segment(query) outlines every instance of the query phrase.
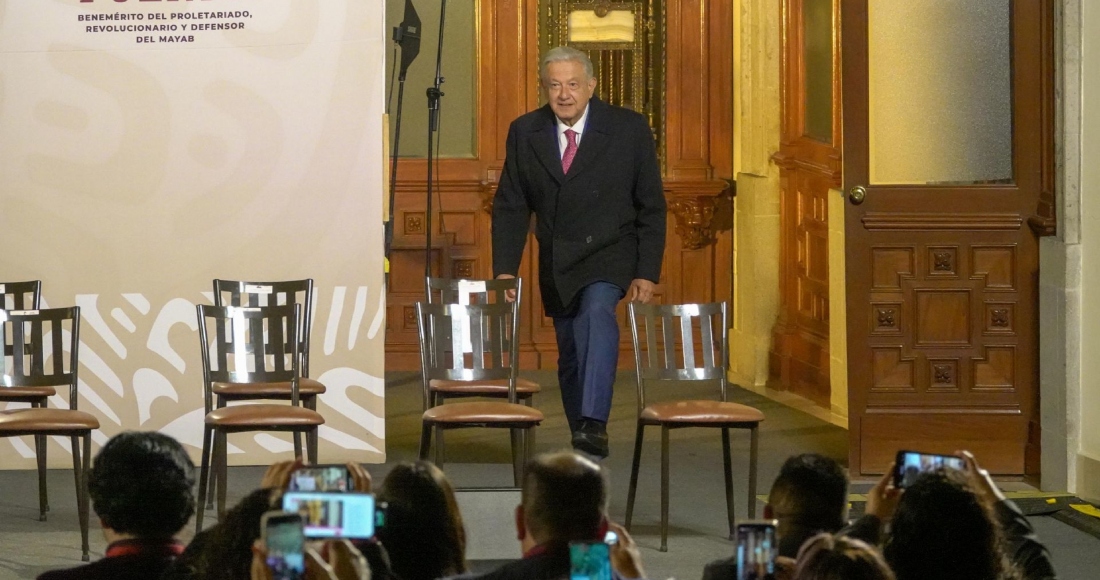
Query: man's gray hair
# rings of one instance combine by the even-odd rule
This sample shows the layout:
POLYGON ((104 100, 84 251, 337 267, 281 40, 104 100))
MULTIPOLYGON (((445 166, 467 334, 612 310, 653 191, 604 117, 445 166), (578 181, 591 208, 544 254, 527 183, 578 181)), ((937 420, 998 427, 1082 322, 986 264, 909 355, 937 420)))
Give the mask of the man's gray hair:
POLYGON ((594 78, 594 70, 592 62, 587 54, 584 52, 568 46, 558 46, 548 51, 543 57, 540 68, 540 79, 545 78, 546 71, 549 64, 556 62, 576 61, 583 65, 588 79, 594 78))

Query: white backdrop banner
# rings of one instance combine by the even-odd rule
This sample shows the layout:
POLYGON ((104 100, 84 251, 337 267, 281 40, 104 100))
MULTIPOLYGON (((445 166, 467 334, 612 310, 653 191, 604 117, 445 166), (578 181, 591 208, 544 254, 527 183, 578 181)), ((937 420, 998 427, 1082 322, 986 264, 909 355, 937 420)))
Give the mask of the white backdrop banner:
MULTIPOLYGON (((41 278, 46 306, 82 306, 79 407, 98 416, 102 426, 94 438, 97 446, 126 429, 161 430, 185 442, 197 458, 202 438, 202 372, 194 304, 211 302, 211 279, 263 280, 316 279, 310 374, 329 388, 318 405, 327 422, 321 430, 321 461, 384 461, 383 345, 385 330, 381 227, 385 36, 382 0, 0 0, 0 283, 41 278)), ((229 437, 232 464, 263 464, 291 456, 290 437, 282 434, 242 434, 229 437)), ((33 468, 33 440, 0 439, 0 468, 33 468)), ((50 442, 50 465, 71 466, 66 439, 50 442)), ((67 405, 67 393, 59 393, 50 406, 67 405)))

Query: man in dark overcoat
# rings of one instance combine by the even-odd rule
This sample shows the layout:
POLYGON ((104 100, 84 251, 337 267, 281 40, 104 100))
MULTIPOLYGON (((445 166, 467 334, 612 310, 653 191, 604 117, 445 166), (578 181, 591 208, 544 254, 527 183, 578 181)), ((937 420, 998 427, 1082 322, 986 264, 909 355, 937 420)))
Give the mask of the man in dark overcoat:
POLYGON ((560 46, 545 54, 540 69, 541 84, 548 104, 513 121, 509 130, 505 163, 494 200, 492 224, 493 267, 496 278, 514 278, 520 266, 532 213, 536 216, 540 291, 546 314, 554 320, 559 353, 559 384, 574 448, 599 458, 608 456, 607 427, 619 350, 619 330, 615 308, 621 299, 650 302, 660 275, 666 232, 666 206, 652 131, 643 115, 603 102, 593 96, 596 84, 591 61, 582 51, 560 46))

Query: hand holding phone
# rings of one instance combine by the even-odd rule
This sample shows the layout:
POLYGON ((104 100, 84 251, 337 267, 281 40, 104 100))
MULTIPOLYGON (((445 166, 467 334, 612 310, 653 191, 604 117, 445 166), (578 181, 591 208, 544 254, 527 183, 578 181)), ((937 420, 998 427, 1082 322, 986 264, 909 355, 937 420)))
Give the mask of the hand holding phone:
POLYGON ((305 536, 309 538, 334 538, 369 539, 375 535, 375 504, 374 495, 359 493, 303 492, 288 491, 283 496, 283 507, 285 511, 301 514, 304 521, 305 536))
POLYGON ((278 511, 264 513, 261 522, 261 538, 266 550, 264 561, 272 580, 302 580, 305 576, 304 534, 302 517, 298 514, 278 511))
POLYGON ((569 546, 570 556, 570 580, 611 580, 610 545, 604 542, 571 542, 569 546))
POLYGON ((955 455, 947 455, 924 453, 913 451, 902 450, 897 452, 894 470, 894 487, 902 489, 914 483, 921 474, 942 469, 962 471, 967 468, 963 458, 955 455))
POLYGON ((773 580, 775 576, 775 561, 778 554, 778 544, 776 538, 776 528, 777 522, 775 520, 745 521, 735 527, 737 571, 737 580, 773 580))
POLYGON ((347 465, 321 465, 317 466, 299 466, 291 472, 287 489, 289 491, 322 492, 347 492, 356 490, 356 485, 347 465))

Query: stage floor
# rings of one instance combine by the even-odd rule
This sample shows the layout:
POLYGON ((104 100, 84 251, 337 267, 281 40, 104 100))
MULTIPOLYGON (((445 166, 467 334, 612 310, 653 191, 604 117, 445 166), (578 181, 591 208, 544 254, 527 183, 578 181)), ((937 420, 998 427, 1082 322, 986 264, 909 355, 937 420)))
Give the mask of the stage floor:
MULTIPOLYGON (((671 494, 669 552, 659 553, 660 429, 647 429, 632 532, 642 551, 645 567, 651 579, 700 577, 705 563, 732 554, 725 517, 720 437, 716 429, 684 429, 671 431, 671 494)), ((38 522, 36 478, 32 472, 0 471, 0 580, 33 578, 41 571, 80 564, 79 539, 71 470, 50 470, 49 478, 51 509, 48 522, 38 522)), ((759 407, 767 417, 761 428, 758 494, 765 495, 784 460, 793 453, 816 452, 847 461, 847 432, 824 421, 742 389, 732 389, 731 400, 759 407)), ((447 473, 457 487, 511 486, 509 438, 505 430, 471 429, 447 433, 447 473)), ((418 375, 410 373, 387 374, 387 463, 369 467, 376 480, 383 478, 393 463, 416 459, 420 433, 421 394, 418 375)), ((609 431, 612 454, 605 462, 611 482, 611 517, 621 521, 625 507, 636 412, 634 374, 622 371, 617 382, 609 431)), ((1032 521, 1052 553, 1059 576, 1063 580, 1089 580, 1100 566, 1100 540, 1050 517, 1033 517, 1032 521)), ((537 449, 543 451, 568 448, 569 440, 553 370, 524 373, 544 386, 534 402, 547 416, 537 435, 537 449)), ((735 506, 739 518, 746 516, 748 433, 734 431, 733 435, 735 506)), ((231 468, 229 496, 231 504, 257 486, 264 468, 258 467, 231 468)), ((703 385, 662 389, 671 396, 702 399, 709 393, 703 385)), ((93 514, 92 559, 101 557, 105 546, 93 514)), ((514 542, 514 532, 502 529, 501 542, 514 542)), ((855 484, 852 492, 866 492, 868 484, 855 484)), ((183 539, 191 538, 193 527, 187 527, 183 539)), ((661 397, 662 388, 649 393, 661 397)), ((1024 489, 1023 484, 1013 484, 1012 489, 1024 489)), ((758 518, 764 504, 758 503, 758 518)))

